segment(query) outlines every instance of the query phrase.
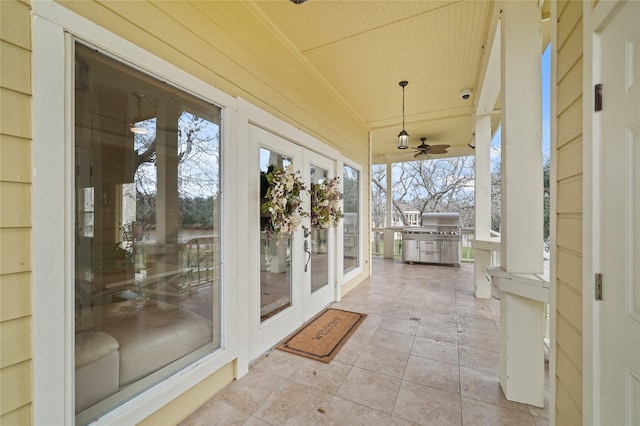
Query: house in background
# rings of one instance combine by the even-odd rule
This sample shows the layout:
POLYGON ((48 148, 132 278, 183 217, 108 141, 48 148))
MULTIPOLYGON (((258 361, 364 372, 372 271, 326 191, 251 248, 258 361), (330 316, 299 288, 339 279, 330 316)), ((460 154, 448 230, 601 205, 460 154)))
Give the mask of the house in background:
MULTIPOLYGON (((610 1, 308 2, 127 2, 7 0, 0 2, 1 75, 0 156, 1 424, 177 423, 229 382, 247 373, 249 364, 325 306, 350 291, 370 275, 369 218, 369 169, 396 151, 397 133, 405 128, 416 141, 424 133, 448 140, 451 155, 476 155, 476 239, 489 238, 489 143, 500 122, 503 147, 502 234, 500 244, 502 280, 542 272, 542 195, 540 139, 540 53, 546 37, 552 45, 552 172, 551 267, 548 290, 516 286, 503 309, 524 308, 535 314, 535 294, 545 291, 551 305, 550 410, 552 424, 640 424, 640 251, 638 170, 640 166, 640 2, 610 1), (266 195, 263 178, 275 167, 293 165, 307 185, 340 176, 349 227, 278 239, 264 232, 260 206, 266 195), (398 81, 408 79, 406 115, 398 81), (471 97, 461 100, 460 91, 473 88, 471 97)), ((509 364, 511 375, 527 374, 527 366, 509 364)))
POLYGON ((418 211, 410 208, 409 206, 403 204, 400 206, 402 209, 402 216, 404 216, 404 220, 400 216, 399 212, 394 212, 393 217, 392 226, 398 227, 407 226, 420 226, 421 220, 421 213, 418 211))

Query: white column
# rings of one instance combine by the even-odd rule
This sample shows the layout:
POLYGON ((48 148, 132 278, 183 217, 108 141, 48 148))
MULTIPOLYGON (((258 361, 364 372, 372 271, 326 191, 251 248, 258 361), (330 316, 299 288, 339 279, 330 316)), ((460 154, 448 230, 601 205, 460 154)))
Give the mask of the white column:
POLYGON ((156 237, 158 243, 167 244, 176 244, 178 237, 179 213, 178 190, 178 140, 177 127, 179 112, 177 105, 173 104, 158 109, 157 116, 156 145, 157 185, 156 210, 156 237))
POLYGON ((541 13, 538 7, 538 1, 505 1, 502 5, 501 39, 502 99, 502 152, 501 266, 511 273, 543 273, 543 192, 541 136, 541 13))
POLYGON ((544 407, 544 354, 543 303, 537 300, 524 297, 505 291, 500 291, 501 321, 500 383, 507 400, 523 403, 540 407, 544 407))
POLYGON ((393 209, 392 196, 393 198, 392 191, 392 163, 389 161, 387 161, 386 166, 386 222, 385 226, 389 227, 393 226, 393 209))
MULTIPOLYGON (((392 178, 392 163, 387 160, 386 179, 386 227, 393 227, 393 209, 392 178)), ((384 249, 383 257, 394 259, 394 231, 385 229, 383 233, 384 249)))
POLYGON ((153 297, 160 308, 166 307, 162 302, 171 302, 171 292, 174 298, 177 291, 175 276, 179 273, 180 268, 178 258, 178 236, 180 216, 178 194, 178 120, 180 111, 178 105, 173 102, 157 109, 156 148, 157 191, 156 204, 156 243, 152 250, 156 277, 151 280, 151 291, 155 293, 153 297))
MULTIPOLYGON (((491 205, 491 172, 490 168, 491 130, 491 115, 476 116, 475 129, 475 240, 490 240, 491 205)), ((486 272, 486 267, 491 265, 491 252, 480 248, 474 245, 475 296, 479 298, 491 298, 491 281, 486 272)))
MULTIPOLYGON (((524 1, 503 1, 502 6, 501 29, 502 156, 501 275, 495 278, 501 291, 501 319, 500 382, 506 399, 542 407, 544 400, 544 377, 543 302, 526 296, 531 284, 524 277, 543 273, 543 197, 541 131, 541 13, 538 7, 539 1, 528 0, 524 1)), ((541 282, 533 284, 535 290, 546 294, 541 282)))

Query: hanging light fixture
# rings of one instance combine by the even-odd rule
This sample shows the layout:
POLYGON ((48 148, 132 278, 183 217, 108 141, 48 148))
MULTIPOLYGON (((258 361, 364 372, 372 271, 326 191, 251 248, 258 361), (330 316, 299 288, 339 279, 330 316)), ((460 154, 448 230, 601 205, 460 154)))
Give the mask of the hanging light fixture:
POLYGON ((398 149, 407 149, 409 146, 409 135, 405 129, 405 101, 404 88, 408 85, 408 81, 402 81, 398 83, 402 88, 403 97, 402 98, 402 118, 403 122, 402 129, 398 136, 398 149))
POLYGON ((130 131, 135 134, 142 134, 140 135, 148 134, 148 129, 143 127, 139 127, 135 124, 138 124, 136 123, 142 121, 142 119, 140 115, 141 111, 141 100, 146 96, 142 93, 135 93, 134 95, 138 100, 138 112, 136 118, 135 118, 133 123, 131 124, 130 131))

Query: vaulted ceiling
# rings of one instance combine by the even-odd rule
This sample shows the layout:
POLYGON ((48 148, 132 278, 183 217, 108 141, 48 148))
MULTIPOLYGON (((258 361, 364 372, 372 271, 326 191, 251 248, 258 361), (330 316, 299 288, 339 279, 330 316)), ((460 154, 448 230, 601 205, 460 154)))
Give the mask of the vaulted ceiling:
POLYGON ((335 91, 371 128, 373 162, 384 162, 387 157, 395 161, 412 159, 413 150, 397 150, 397 136, 402 128, 402 89, 398 83, 404 79, 409 82, 405 90, 405 128, 410 135, 410 147, 416 147, 425 136, 428 144, 449 144, 449 155, 470 155, 474 152, 468 145, 473 139, 473 113, 485 75, 489 54, 500 13, 499 4, 491 0, 398 1, 338 0, 310 0, 298 5, 287 0, 254 2, 254 12, 258 20, 269 29, 303 61, 312 67, 335 91), (474 90, 468 100, 463 100, 459 94, 465 89, 474 90))

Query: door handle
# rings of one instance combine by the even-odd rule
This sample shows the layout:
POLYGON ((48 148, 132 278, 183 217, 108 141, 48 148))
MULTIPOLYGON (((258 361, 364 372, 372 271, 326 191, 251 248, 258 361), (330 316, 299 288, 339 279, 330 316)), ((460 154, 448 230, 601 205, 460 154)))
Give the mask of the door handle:
POLYGON ((309 249, 309 242, 306 238, 304 241, 304 250, 307 256, 306 255, 306 260, 304 268, 304 272, 307 272, 308 270, 308 265, 310 261, 311 257, 311 253, 309 249))

